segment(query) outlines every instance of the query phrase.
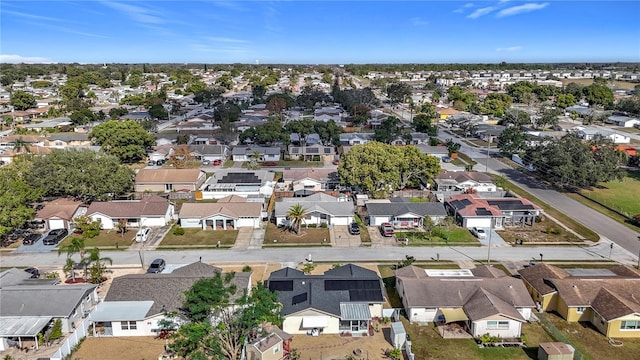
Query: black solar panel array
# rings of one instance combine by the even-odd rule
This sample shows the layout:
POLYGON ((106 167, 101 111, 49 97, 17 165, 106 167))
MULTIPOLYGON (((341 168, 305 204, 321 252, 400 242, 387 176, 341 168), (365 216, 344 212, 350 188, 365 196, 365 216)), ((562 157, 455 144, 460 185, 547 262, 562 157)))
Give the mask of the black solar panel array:
POLYGON ((476 215, 481 216, 485 216, 492 215, 491 211, 490 211, 485 208, 477 208, 476 211, 476 215))
POLYGON ((308 293, 304 293, 293 296, 292 301, 292 305, 296 305, 297 304, 306 302, 308 298, 308 293))
POLYGON ((380 289, 380 282, 377 280, 324 280, 325 290, 326 291, 351 290, 361 290, 376 289, 380 289))
POLYGON ((366 302, 371 301, 384 301, 382 294, 380 290, 366 289, 360 289, 356 290, 349 290, 349 297, 351 302, 360 301, 366 302))
POLYGON ((246 184, 247 183, 261 183, 260 179, 253 173, 240 173, 230 172, 221 178, 217 183, 228 183, 233 184, 242 183, 246 184))
POLYGON ((529 204, 524 204, 519 200, 488 200, 487 202, 491 205, 497 207, 502 210, 532 210, 535 208, 529 204))
POLYGON ((461 200, 457 200, 449 202, 450 205, 456 209, 461 209, 471 204, 471 203, 472 202, 467 199, 463 199, 461 200))
POLYGON ((273 280, 269 282, 268 286, 270 291, 293 291, 293 280, 273 280))

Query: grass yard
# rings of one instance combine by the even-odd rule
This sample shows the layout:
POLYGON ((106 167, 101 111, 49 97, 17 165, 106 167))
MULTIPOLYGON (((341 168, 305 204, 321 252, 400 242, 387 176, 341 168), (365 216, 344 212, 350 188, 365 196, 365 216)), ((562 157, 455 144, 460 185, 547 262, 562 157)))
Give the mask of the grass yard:
POLYGON ((542 221, 536 222, 533 227, 529 226, 519 227, 520 226, 507 227, 503 230, 497 230, 497 232, 507 243, 515 243, 516 239, 524 240, 524 244, 535 242, 539 243, 550 242, 581 242, 580 239, 570 232, 565 230, 555 222, 547 218, 543 217, 542 221))
MULTIPOLYGON (((607 84, 612 85, 618 88, 630 90, 633 90, 635 85, 637 85, 637 83, 628 82, 624 81, 616 80, 608 80, 607 84)), ((594 79, 566 79, 562 78, 564 79, 560 79, 564 86, 572 82, 580 84, 584 86, 592 85, 594 79)))
POLYGON ((538 346, 540 342, 548 342, 553 340, 538 323, 523 324, 523 332, 525 339, 526 348, 501 348, 495 347, 479 348, 473 339, 444 339, 438 334, 437 330, 433 324, 423 325, 411 324, 403 318, 403 324, 412 341, 412 349, 417 359, 436 359, 459 360, 492 360, 490 359, 528 360, 537 358, 538 346))
MULTIPOLYGON (((134 241, 137 229, 128 229, 126 233, 118 233, 116 229, 109 230, 100 230, 100 234, 93 238, 85 239, 85 248, 91 248, 96 247, 100 248, 109 247, 115 247, 116 245, 120 248, 128 246, 134 241)), ((67 245, 73 237, 81 237, 81 235, 74 233, 61 242, 60 246, 67 245)))
POLYGON ((80 360, 92 360, 96 359, 107 360, 128 360, 157 359, 160 354, 164 353, 165 340, 148 337, 88 337, 83 341, 78 350, 71 355, 69 359, 80 360))
POLYGON ((361 219, 359 215, 357 213, 354 217, 354 221, 359 225, 360 233, 360 238, 362 243, 366 243, 370 244, 371 243, 371 239, 368 228, 361 219))
POLYGON ((623 342, 623 347, 615 347, 610 345, 607 338, 588 323, 568 323, 563 319, 557 315, 550 313, 545 316, 549 320, 568 338, 578 351, 585 355, 585 360, 614 359, 640 359, 640 338, 630 339, 617 339, 623 342))
POLYGON ((238 234, 238 230, 213 230, 191 229, 184 229, 185 231, 184 235, 176 235, 172 232, 175 226, 167 234, 160 244, 161 247, 168 246, 216 246, 219 240, 221 245, 226 247, 234 245, 238 234))
POLYGON ((620 212, 629 216, 633 216, 640 213, 640 171, 629 171, 622 181, 612 181, 603 183, 598 187, 580 191, 584 195, 620 212))
POLYGON ((424 246, 446 244, 479 245, 479 241, 470 233, 468 229, 455 226, 452 226, 447 229, 446 227, 436 227, 430 236, 429 233, 421 231, 403 232, 395 232, 395 238, 409 238, 409 246, 424 246))
MULTIPOLYGON (((325 164, 321 161, 312 161, 290 160, 280 160, 277 165, 280 167, 321 167, 325 164)), ((265 167, 266 170, 269 167, 265 167)))
POLYGON ((275 224, 269 223, 266 230, 264 241, 264 245, 278 245, 283 244, 288 245, 292 244, 311 245, 311 244, 315 245, 330 244, 330 236, 329 229, 325 228, 309 228, 301 227, 301 228, 298 234, 283 228, 278 228, 275 224))

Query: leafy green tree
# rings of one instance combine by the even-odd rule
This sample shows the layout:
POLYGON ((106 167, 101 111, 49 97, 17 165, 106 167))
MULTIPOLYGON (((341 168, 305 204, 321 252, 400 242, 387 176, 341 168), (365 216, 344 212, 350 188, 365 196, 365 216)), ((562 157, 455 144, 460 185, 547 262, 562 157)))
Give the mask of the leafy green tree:
POLYGON ((25 160, 19 160, 11 163, 0 168, 0 235, 8 233, 14 229, 23 226, 26 221, 32 219, 35 214, 35 210, 31 204, 39 200, 43 193, 41 189, 33 186, 25 177, 31 170, 31 163, 25 160))
POLYGON ((255 84, 257 85, 252 85, 252 96, 256 99, 261 99, 265 96, 266 92, 266 89, 264 85, 260 84, 255 84))
POLYGON ((514 126, 506 129, 502 132, 498 138, 498 147, 502 153, 510 157, 511 155, 516 154, 521 154, 525 152, 528 147, 526 142, 527 136, 523 129, 518 126, 514 126))
POLYGON ((501 122, 502 125, 508 125, 519 126, 531 124, 531 116, 525 111, 517 109, 509 109, 505 112, 501 122))
POLYGON ((576 99, 574 95, 572 94, 557 94, 556 97, 554 105, 560 108, 565 109, 572 106, 576 104, 576 99))
POLYGON ((94 284, 101 284, 104 280, 104 274, 107 268, 105 263, 113 264, 113 260, 108 257, 102 257, 100 254, 100 250, 96 247, 89 250, 86 257, 82 260, 88 267, 90 278, 89 276, 89 281, 94 284))
POLYGON ((249 142, 262 145, 272 145, 278 142, 285 142, 289 140, 288 135, 283 130, 282 124, 278 119, 274 119, 268 121, 265 123, 246 130, 241 133, 239 137, 240 141, 247 144, 249 142))
POLYGON ((404 102, 407 97, 411 96, 412 92, 412 89, 410 85, 406 83, 391 83, 387 85, 386 91, 387 95, 393 105, 404 102))
POLYGON ((587 86, 583 89, 584 96, 588 103, 592 105, 602 106, 606 108, 612 108, 614 103, 614 96, 612 90, 607 86, 594 83, 594 84, 587 86))
POLYGON ((236 286, 230 281, 233 279, 234 273, 229 273, 223 277, 221 273, 216 273, 215 277, 206 278, 196 281, 190 289, 185 292, 185 300, 183 305, 183 309, 188 319, 193 322, 199 322, 208 320, 213 313, 213 308, 227 306, 230 302, 232 296, 236 294, 237 290, 236 286))
POLYGON ((107 121, 93 128, 89 135, 93 142, 100 146, 105 153, 117 156, 122 162, 129 163, 137 162, 146 157, 147 152, 155 143, 155 137, 144 130, 138 122, 130 120, 124 121, 107 121))
POLYGON ((114 120, 120 118, 120 117, 125 115, 129 112, 128 111, 125 107, 119 107, 115 108, 111 108, 109 111, 109 115, 112 120, 114 120))
POLYGON ((73 111, 70 116, 69 116, 74 125, 84 125, 92 122, 97 120, 97 115, 88 108, 84 108, 79 110, 73 111))
POLYGON ((438 127, 433 123, 436 118, 424 113, 420 113, 413 118, 413 125, 414 129, 418 132, 425 133, 431 136, 437 136, 438 127))
POLYGON ((515 102, 519 103, 523 103, 530 104, 533 99, 534 90, 538 87, 535 83, 527 81, 521 81, 510 85, 506 87, 507 94, 511 96, 515 102))
POLYGON ((88 202, 97 200, 104 201, 133 190, 134 171, 126 166, 120 164, 117 158, 109 155, 99 154, 89 150, 84 151, 72 150, 53 150, 48 156, 34 158, 32 170, 25 174, 25 180, 45 196, 63 197, 68 195, 88 202))
POLYGON ((31 108, 37 107, 37 102, 34 96, 24 91, 20 90, 14 92, 11 96, 10 101, 10 105, 14 107, 17 110, 25 110, 31 108))
POLYGON ((290 222, 289 229, 294 231, 296 234, 299 233, 300 228, 303 221, 308 215, 307 210, 303 206, 299 204, 292 205, 287 211, 286 214, 290 222))
POLYGON ((401 134, 400 121, 398 118, 391 116, 384 120, 383 120, 379 128, 376 129, 374 139, 379 142, 385 143, 389 143, 401 134))
POLYGON ((616 109, 622 111, 637 115, 640 115, 640 96, 633 96, 635 97, 620 99, 616 105, 616 109))
POLYGON ((558 117, 560 113, 559 109, 547 108, 542 108, 539 113, 536 121, 535 122, 537 127, 542 129, 553 126, 557 125, 559 121, 558 117))
POLYGON ((148 111, 149 115, 152 119, 167 119, 169 115, 166 109, 160 104, 156 104, 156 105, 151 106, 148 111))
POLYGON ((584 86, 578 83, 572 82, 571 82, 564 87, 563 92, 565 94, 569 94, 573 95, 577 102, 583 98, 583 92, 584 86))
POLYGON ((214 111, 214 121, 219 122, 227 121, 230 122, 234 122, 238 120, 240 116, 242 111, 240 107, 236 104, 232 102, 226 102, 215 106, 214 111))

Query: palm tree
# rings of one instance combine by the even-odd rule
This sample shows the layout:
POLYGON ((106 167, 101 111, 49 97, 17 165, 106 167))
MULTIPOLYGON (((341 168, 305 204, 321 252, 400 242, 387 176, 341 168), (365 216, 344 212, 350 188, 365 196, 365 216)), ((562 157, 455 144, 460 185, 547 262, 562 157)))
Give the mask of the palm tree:
POLYGON ((25 152, 30 152, 30 148, 29 143, 25 141, 22 137, 20 137, 14 141, 14 148, 18 154, 21 154, 25 152))
POLYGON ((98 247, 88 250, 88 254, 84 260, 86 266, 91 265, 90 268, 91 276, 90 283, 101 283, 103 278, 103 274, 107 267, 102 263, 106 262, 111 265, 113 262, 111 258, 107 257, 101 257, 98 247))
POLYGON ((296 204, 289 209, 286 214, 290 221, 289 228, 293 230, 298 233, 302 222, 308 214, 306 209, 300 204, 296 204))
POLYGON ((75 267, 77 263, 72 259, 68 257, 63 268, 64 273, 68 275, 70 275, 71 278, 73 283, 75 283, 75 267))
POLYGON ((68 258, 72 257, 74 254, 78 253, 81 259, 84 258, 85 248, 85 237, 70 237, 68 243, 63 245, 58 248, 58 255, 63 254, 61 253, 66 253, 68 258))

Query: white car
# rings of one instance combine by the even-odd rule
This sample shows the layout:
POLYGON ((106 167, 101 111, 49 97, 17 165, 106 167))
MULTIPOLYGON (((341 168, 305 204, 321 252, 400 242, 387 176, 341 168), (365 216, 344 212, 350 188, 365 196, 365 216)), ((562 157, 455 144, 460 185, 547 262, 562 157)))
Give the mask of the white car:
POLYGON ((486 234, 485 230, 481 228, 473 227, 471 230, 472 234, 478 238, 478 239, 482 239, 486 238, 486 234))

